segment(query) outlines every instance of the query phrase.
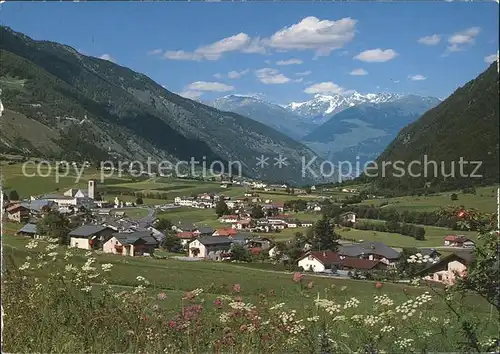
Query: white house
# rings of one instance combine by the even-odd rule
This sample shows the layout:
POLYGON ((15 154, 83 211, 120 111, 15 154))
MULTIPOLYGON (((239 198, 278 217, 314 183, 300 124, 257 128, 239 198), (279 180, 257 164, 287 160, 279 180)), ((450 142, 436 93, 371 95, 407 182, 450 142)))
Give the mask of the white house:
POLYGON ((466 275, 468 266, 474 259, 474 254, 471 252, 465 252, 455 253, 443 258, 438 262, 423 270, 419 275, 424 275, 423 279, 437 282, 449 285, 455 284, 457 278, 466 275))
POLYGON ((158 245, 158 241, 152 236, 150 231, 134 231, 136 232, 122 233, 113 233, 111 238, 103 244, 103 253, 108 253, 127 256, 144 256, 153 254, 154 250, 158 245))
POLYGON ((89 225, 83 225, 73 230, 68 234, 70 238, 70 247, 84 249, 89 250, 96 249, 100 249, 104 243, 110 238, 114 230, 108 227, 99 225, 87 224, 89 225))
POLYGON ((342 261, 340 257, 337 253, 329 251, 319 251, 315 252, 309 252, 303 256, 298 260, 298 267, 300 267, 306 271, 312 271, 317 273, 322 272, 329 268, 332 264, 336 263, 340 263, 342 261))
POLYGON ((218 261, 222 260, 227 258, 231 248, 232 240, 228 238, 224 237, 216 236, 202 236, 197 239, 189 243, 189 257, 197 258, 210 259, 218 261))
POLYGON ((356 223, 356 214, 353 212, 347 212, 340 215, 340 216, 343 222, 347 222, 356 223))
POLYGON ((195 198, 193 197, 176 197, 174 200, 174 204, 182 206, 186 206, 191 207, 195 201, 195 198))
POLYGON ((219 221, 222 223, 233 223, 237 221, 238 220, 238 216, 236 215, 224 215, 220 217, 219 221))

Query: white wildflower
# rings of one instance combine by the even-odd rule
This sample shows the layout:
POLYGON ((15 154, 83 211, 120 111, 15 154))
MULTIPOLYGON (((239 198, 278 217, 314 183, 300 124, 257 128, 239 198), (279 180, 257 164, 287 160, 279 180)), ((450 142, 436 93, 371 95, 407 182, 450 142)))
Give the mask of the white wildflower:
POLYGON ((19 270, 26 270, 30 268, 30 264, 29 262, 25 262, 24 264, 19 267, 19 270))
POLYGON ((101 267, 103 272, 107 272, 111 271, 111 269, 113 266, 113 264, 108 263, 106 264, 102 264, 101 267))
POLYGON ((89 292, 92 290, 92 286, 87 286, 80 289, 84 292, 90 293, 89 292))
POLYGON ((38 242, 33 240, 29 242, 25 247, 29 249, 33 249, 38 247, 38 242))

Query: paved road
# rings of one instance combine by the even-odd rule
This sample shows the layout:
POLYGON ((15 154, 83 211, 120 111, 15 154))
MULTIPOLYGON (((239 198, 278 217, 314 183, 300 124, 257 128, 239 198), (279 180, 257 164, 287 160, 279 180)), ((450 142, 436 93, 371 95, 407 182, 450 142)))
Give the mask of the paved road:
POLYGON ((150 225, 151 224, 155 221, 156 217, 155 216, 155 212, 154 208, 146 206, 141 206, 140 208, 146 209, 148 210, 148 214, 145 216, 137 220, 136 221, 141 225, 146 224, 150 225))

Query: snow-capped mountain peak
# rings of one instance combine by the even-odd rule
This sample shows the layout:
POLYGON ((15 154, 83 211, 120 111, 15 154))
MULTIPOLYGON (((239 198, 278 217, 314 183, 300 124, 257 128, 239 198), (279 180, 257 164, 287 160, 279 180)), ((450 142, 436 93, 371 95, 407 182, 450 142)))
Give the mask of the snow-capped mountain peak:
POLYGON ((316 123, 321 123, 323 122, 333 115, 347 108, 366 103, 372 103, 374 104, 393 101, 401 98, 404 96, 393 93, 369 93, 364 95, 355 91, 344 95, 338 94, 331 95, 317 94, 311 100, 303 102, 292 102, 284 107, 285 108, 306 118, 312 119, 316 123))

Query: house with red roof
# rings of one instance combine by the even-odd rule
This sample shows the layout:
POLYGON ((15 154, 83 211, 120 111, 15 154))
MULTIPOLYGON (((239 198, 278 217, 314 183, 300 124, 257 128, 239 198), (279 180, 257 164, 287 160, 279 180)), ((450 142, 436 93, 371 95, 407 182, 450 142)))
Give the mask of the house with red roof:
POLYGON ((387 269, 387 264, 377 260, 348 257, 332 251, 309 251, 298 260, 298 267, 304 269, 304 271, 311 271, 316 273, 325 272, 325 270, 334 268, 338 270, 353 270, 370 271, 378 269, 387 269))
POLYGON ((303 269, 306 271, 320 272, 324 272, 326 269, 330 269, 333 264, 338 264, 342 261, 340 255, 334 252, 330 251, 312 251, 307 253, 298 260, 298 267, 303 269))
POLYGON ((184 246, 190 242, 193 239, 197 237, 197 235, 195 232, 191 231, 184 231, 176 234, 176 238, 177 237, 182 240, 181 241, 182 246, 184 246))
POLYGON ((447 235, 444 239, 444 246, 453 247, 458 247, 473 248, 474 246, 474 242, 462 235, 447 235))

